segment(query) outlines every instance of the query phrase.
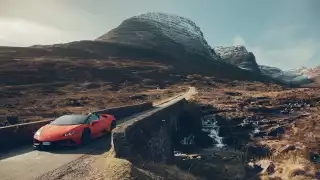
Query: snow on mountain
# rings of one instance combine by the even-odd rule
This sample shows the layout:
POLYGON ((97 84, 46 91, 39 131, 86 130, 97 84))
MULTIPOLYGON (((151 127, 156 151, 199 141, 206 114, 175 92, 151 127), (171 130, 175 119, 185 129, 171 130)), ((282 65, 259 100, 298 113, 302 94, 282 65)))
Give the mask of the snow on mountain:
POLYGON ((260 67, 262 74, 266 75, 271 77, 282 81, 287 84, 291 84, 300 85, 306 84, 313 83, 313 80, 306 74, 302 72, 304 71, 298 70, 292 70, 284 71, 279 68, 261 65, 258 67, 260 67))
POLYGON ((247 51, 247 49, 243 46, 232 46, 228 47, 218 46, 214 48, 215 53, 221 57, 221 59, 229 63, 237 66, 243 69, 249 70, 255 72, 260 73, 260 69, 253 54, 253 53, 247 51))
POLYGON ((310 68, 306 68, 304 67, 297 70, 298 71, 306 75, 310 78, 312 78, 320 76, 320 66, 316 66, 318 67, 310 68))
POLYGON ((169 14, 152 12, 135 16, 125 20, 116 28, 96 39, 97 41, 116 42, 116 43, 129 45, 137 47, 152 49, 171 56, 181 60, 199 60, 203 59, 210 60, 218 60, 218 56, 216 56, 214 52, 211 52, 211 48, 203 37, 203 33, 197 25, 189 19, 175 15, 169 14))

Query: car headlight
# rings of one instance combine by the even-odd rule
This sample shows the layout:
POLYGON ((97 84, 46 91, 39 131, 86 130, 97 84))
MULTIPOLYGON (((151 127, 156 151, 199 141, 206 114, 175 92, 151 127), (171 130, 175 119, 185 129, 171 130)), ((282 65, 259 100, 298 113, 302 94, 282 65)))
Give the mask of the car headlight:
POLYGON ((76 132, 74 131, 70 131, 72 132, 65 133, 64 136, 70 136, 74 134, 76 132))
POLYGON ((38 130, 34 135, 35 136, 40 136, 42 129, 42 128, 38 130))

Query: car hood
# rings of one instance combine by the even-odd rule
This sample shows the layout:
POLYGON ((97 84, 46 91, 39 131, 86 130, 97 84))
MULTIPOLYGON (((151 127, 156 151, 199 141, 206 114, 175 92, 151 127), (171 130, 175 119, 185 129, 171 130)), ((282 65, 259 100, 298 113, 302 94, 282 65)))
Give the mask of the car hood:
POLYGON ((82 125, 66 125, 62 126, 56 125, 51 125, 49 124, 45 126, 41 129, 40 135, 41 139, 47 139, 63 137, 64 134, 69 132, 82 125))

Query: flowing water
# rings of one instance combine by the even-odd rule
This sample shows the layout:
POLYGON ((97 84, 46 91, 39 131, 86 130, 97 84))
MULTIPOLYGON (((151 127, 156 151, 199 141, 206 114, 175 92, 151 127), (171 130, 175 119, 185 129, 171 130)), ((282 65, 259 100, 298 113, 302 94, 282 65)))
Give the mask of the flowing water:
POLYGON ((217 122, 214 115, 207 115, 203 117, 202 118, 202 131, 210 133, 207 135, 212 138, 216 143, 215 146, 221 148, 225 146, 225 144, 223 144, 223 138, 219 136, 219 131, 220 127, 217 124, 217 122))

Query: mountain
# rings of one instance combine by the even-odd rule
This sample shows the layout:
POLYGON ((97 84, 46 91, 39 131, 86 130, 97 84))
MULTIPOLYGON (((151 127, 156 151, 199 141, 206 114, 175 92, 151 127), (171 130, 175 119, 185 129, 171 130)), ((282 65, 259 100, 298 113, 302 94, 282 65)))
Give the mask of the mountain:
POLYGON ((254 55, 252 52, 248 52, 246 48, 243 46, 234 46, 226 47, 218 46, 214 48, 215 53, 221 57, 221 59, 229 63, 237 66, 240 68, 248 70, 254 72, 259 73, 261 72, 259 67, 257 63, 254 55))
MULTIPOLYGON (((221 59, 209 45, 205 39, 201 30, 194 22, 186 18, 171 14, 157 13, 146 13, 126 19, 116 28, 92 41, 81 41, 45 46, 34 46, 31 48, 41 49, 45 49, 50 55, 59 56, 63 53, 64 57, 69 56, 73 58, 86 58, 107 59, 116 57, 118 60, 123 59, 137 59, 145 61, 151 61, 159 63, 163 63, 167 66, 173 67, 173 73, 182 75, 197 74, 219 78, 246 80, 269 82, 274 80, 257 72, 260 70, 251 66, 254 71, 250 71, 244 68, 246 63, 240 68, 233 64, 221 59)), ((244 60, 252 63, 255 59, 252 53, 248 53, 245 49, 246 53, 241 54, 244 60)))
POLYGON ((135 16, 125 20, 116 28, 96 39, 96 41, 111 42, 128 45, 141 48, 157 50, 157 51, 171 56, 180 60, 192 60, 196 61, 205 60, 218 60, 218 56, 214 53, 211 52, 211 48, 205 39, 201 30, 195 23, 188 19, 180 16, 169 14, 152 12, 135 16))
POLYGON ((302 68, 298 69, 299 72, 307 76, 308 76, 309 79, 313 81, 313 83, 311 84, 305 85, 305 87, 320 87, 320 66, 316 66, 318 67, 310 68, 302 68))
POLYGON ((248 52, 244 46, 227 46, 225 47, 221 46, 217 46, 212 49, 212 51, 219 56, 220 60, 229 63, 238 67, 255 73, 264 75, 270 77, 279 81, 282 83, 290 85, 304 85, 311 84, 315 82, 320 83, 320 66, 313 68, 308 69, 304 67, 297 69, 293 69, 284 71, 279 68, 275 67, 268 66, 262 65, 258 65, 258 64, 254 55, 252 52, 248 52))
POLYGON ((297 70, 298 71, 301 73, 305 74, 306 75, 310 77, 308 78, 314 78, 319 76, 320 74, 320 65, 318 66, 313 68, 309 68, 303 67, 297 70))
POLYGON ((262 65, 258 66, 260 67, 262 74, 266 75, 284 82, 284 83, 289 84, 296 85, 300 85, 309 84, 315 82, 306 74, 307 70, 304 70, 306 72, 301 71, 303 70, 292 70, 284 71, 278 68, 269 66, 262 65))

